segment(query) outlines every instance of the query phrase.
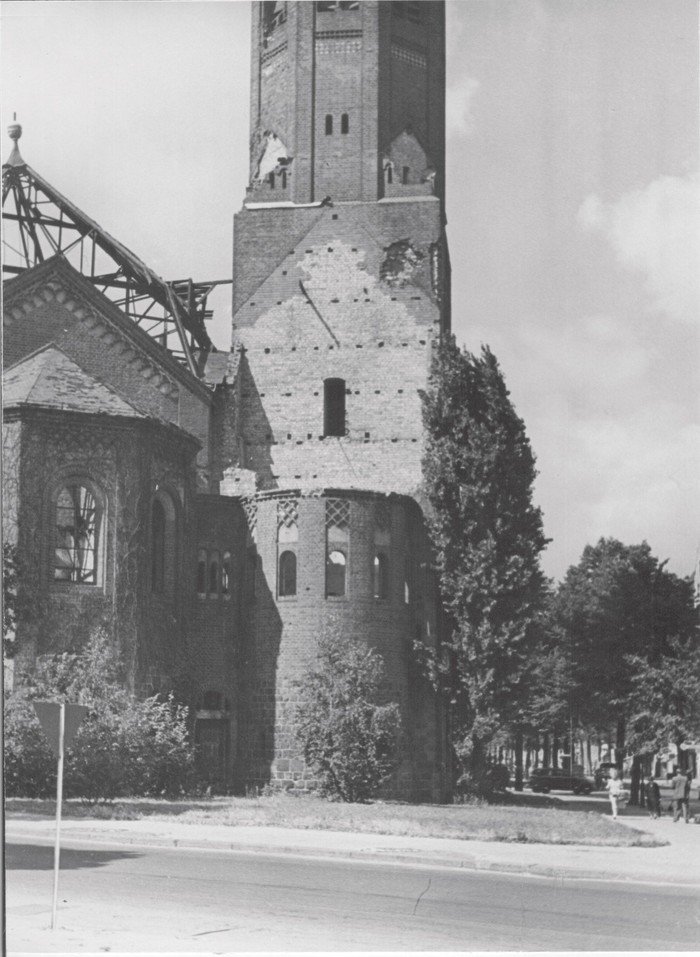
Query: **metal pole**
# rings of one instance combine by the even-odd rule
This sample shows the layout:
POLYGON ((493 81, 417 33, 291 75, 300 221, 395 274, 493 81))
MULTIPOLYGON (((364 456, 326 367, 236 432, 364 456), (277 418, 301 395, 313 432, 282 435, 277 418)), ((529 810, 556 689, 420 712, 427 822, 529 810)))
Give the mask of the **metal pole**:
POLYGON ((59 727, 59 749, 57 779, 56 831, 54 854, 54 874, 51 930, 55 930, 56 918, 58 891, 58 883, 60 860, 60 833, 63 787, 64 749, 65 714, 65 702, 61 702, 60 706, 59 727))

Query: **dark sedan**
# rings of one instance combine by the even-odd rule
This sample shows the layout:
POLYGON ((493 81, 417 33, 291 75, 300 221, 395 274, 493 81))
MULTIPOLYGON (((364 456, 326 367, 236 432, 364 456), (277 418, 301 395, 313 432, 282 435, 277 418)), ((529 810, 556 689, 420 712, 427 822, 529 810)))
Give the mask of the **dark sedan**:
POLYGON ((543 768, 532 771, 529 781, 529 788, 536 793, 547 793, 551 790, 569 790, 576 794, 589 794, 593 791, 594 782, 585 776, 560 769, 543 768))

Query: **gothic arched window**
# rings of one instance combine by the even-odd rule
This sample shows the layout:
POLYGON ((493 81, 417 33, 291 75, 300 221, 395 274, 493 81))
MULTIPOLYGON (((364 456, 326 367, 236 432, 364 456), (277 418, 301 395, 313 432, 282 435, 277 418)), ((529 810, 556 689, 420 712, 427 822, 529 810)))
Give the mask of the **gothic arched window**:
POLYGON ((151 586, 153 592, 160 593, 164 591, 166 535, 166 519, 165 510, 161 501, 155 499, 152 506, 151 525, 151 586))
POLYGON ((372 569, 372 587, 373 597, 380 599, 386 599, 388 596, 388 560, 385 552, 379 552, 374 555, 372 569))
POLYGON ((156 493, 151 506, 151 589, 153 593, 164 593, 171 594, 175 591, 176 577, 176 527, 177 511, 172 497, 162 489, 156 493))
POLYGON ((297 558, 295 553, 290 550, 285 550, 280 554, 278 572, 278 593, 279 597, 291 597, 297 595, 297 558))
POLYGON ((65 485, 59 489, 55 499, 54 581, 76 584, 98 585, 101 511, 94 489, 80 483, 65 485))

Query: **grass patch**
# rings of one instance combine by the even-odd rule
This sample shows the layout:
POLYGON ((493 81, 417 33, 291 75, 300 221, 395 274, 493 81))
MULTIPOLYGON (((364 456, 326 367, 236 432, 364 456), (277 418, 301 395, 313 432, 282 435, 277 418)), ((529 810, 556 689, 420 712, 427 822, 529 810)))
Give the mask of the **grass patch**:
MULTIPOLYGON (((254 798, 220 798, 173 801, 150 799, 119 800, 114 803, 89 807, 70 800, 64 806, 64 817, 121 821, 149 818, 159 820, 176 818, 182 825, 263 826, 360 832, 407 836, 524 843, 578 844, 598 846, 645 847, 661 846, 665 843, 644 832, 621 825, 595 811, 566 811, 553 806, 533 807, 513 805, 413 805, 390 802, 378 802, 364 805, 336 803, 312 796, 295 797, 281 794, 254 798)), ((26 818, 54 816, 55 802, 44 800, 7 799, 7 815, 26 818)))

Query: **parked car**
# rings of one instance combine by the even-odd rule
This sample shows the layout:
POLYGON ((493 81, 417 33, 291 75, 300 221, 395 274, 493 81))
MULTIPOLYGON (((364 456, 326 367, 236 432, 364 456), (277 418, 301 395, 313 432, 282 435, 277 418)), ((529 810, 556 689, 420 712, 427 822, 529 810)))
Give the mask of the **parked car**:
POLYGON ((610 772, 613 768, 617 768, 617 764, 614 762, 601 762, 594 772, 594 781, 596 790, 600 790, 604 789, 610 776, 610 772))
POLYGON ((536 793, 547 793, 551 790, 571 790, 575 794, 590 794, 594 787, 594 782, 581 774, 571 773, 561 769, 541 768, 532 771, 529 780, 529 788, 536 793))

